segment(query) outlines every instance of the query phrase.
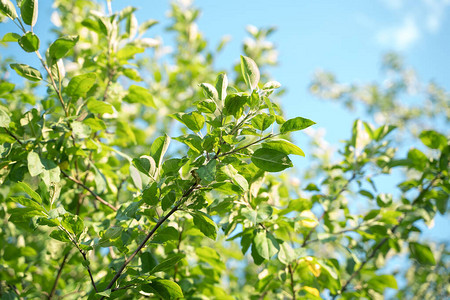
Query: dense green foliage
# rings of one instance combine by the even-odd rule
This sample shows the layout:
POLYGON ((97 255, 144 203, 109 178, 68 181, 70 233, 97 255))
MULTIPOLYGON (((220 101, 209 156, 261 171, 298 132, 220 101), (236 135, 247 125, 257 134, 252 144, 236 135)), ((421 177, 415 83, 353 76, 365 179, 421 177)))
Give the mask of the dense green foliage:
POLYGON ((171 26, 167 29, 175 35, 175 49, 168 55, 162 40, 146 37, 146 32, 159 22, 152 19, 139 25, 131 6, 119 12, 103 11, 98 3, 85 0, 57 0, 54 5, 61 25, 54 29, 58 37, 47 47, 32 30, 38 21, 38 0, 22 0, 16 6, 9 0, 0 0, 0 9, 6 19, 17 24, 18 32, 5 34, 1 43, 17 43, 25 52, 34 52, 41 61, 41 66, 29 66, 16 61, 2 60, 1 73, 15 72, 25 79, 23 84, 3 75, 0 84, 0 281, 0 293, 5 299, 26 298, 77 298, 234 299, 260 299, 381 298, 387 290, 397 297, 448 297, 448 250, 445 245, 426 244, 419 240, 420 222, 430 224, 437 214, 448 215, 449 183, 449 137, 435 129, 448 120, 449 94, 434 85, 422 96, 433 103, 422 108, 400 107, 399 96, 409 89, 405 71, 396 56, 388 56, 387 68, 394 80, 391 86, 340 86, 331 74, 318 74, 311 86, 312 92, 329 98, 342 99, 349 105, 363 105, 368 111, 389 114, 389 123, 376 126, 356 119, 349 138, 342 143, 338 157, 332 156, 317 132, 312 132, 312 146, 307 153, 311 163, 299 183, 291 176, 292 156, 305 156, 304 151, 291 142, 290 135, 314 125, 313 121, 299 116, 286 120, 276 95, 282 95, 281 84, 271 79, 266 67, 273 63, 273 46, 265 41, 274 30, 250 28, 251 41, 244 44, 243 55, 228 74, 214 69, 215 58, 225 44, 225 40, 212 51, 195 24, 200 10, 173 4, 170 12, 171 26), (407 286, 398 288, 396 277, 383 269, 387 261, 398 255, 411 262, 408 274, 398 274, 410 281, 407 286), (377 181, 379 176, 390 176, 397 181, 397 191, 386 191, 377 181), (406 139, 392 133, 400 130, 408 132, 407 139, 415 146, 403 154, 397 147, 406 139), (392 176, 392 172, 402 172, 404 177, 392 176))

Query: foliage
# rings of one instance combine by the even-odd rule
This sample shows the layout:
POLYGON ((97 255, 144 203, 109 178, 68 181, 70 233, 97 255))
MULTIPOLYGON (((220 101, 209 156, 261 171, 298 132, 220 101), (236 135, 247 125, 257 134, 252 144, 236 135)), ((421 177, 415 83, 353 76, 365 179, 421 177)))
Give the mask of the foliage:
MULTIPOLYGON (((305 186, 301 187, 287 176, 294 155, 305 156, 304 151, 290 141, 290 133, 306 129, 316 123, 301 116, 286 120, 275 95, 282 85, 271 79, 265 67, 273 63, 274 47, 265 40, 274 30, 249 28, 253 41, 244 45, 242 58, 227 75, 214 69, 214 60, 226 41, 212 51, 195 24, 200 10, 173 3, 170 14, 172 25, 167 29, 175 34, 175 50, 167 57, 163 41, 146 37, 146 32, 158 23, 152 19, 139 25, 132 6, 115 13, 109 9, 105 13, 95 1, 54 1, 62 25, 54 29, 58 37, 46 48, 32 29, 38 20, 38 0, 19 1, 18 8, 9 0, 1 0, 1 13, 18 25, 20 33, 7 33, 1 42, 16 43, 27 52, 35 52, 42 66, 30 66, 14 61, 3 60, 2 73, 9 68, 26 79, 23 87, 4 76, 0 84, 1 225, 0 292, 4 298, 104 298, 221 299, 372 298, 381 297, 386 290, 398 288, 395 276, 384 271, 383 266, 392 256, 406 253, 421 278, 409 289, 399 289, 398 298, 422 290, 448 297, 445 282, 448 249, 439 250, 418 240, 419 222, 431 223, 436 214, 447 214, 449 190, 449 138, 431 127, 417 135, 423 145, 411 148, 405 156, 399 154, 390 134, 405 116, 396 114, 398 123, 375 126, 360 120, 355 120, 350 139, 344 142, 338 161, 331 160, 324 149, 312 147, 311 154, 317 162, 313 169, 305 171, 305 186), (407 170, 395 193, 381 190, 376 178, 397 170, 407 170), (431 287, 426 276, 429 269, 440 270, 439 281, 431 287), (37 91, 42 85, 48 88, 43 94, 37 91), (359 209, 353 203, 364 203, 359 209)), ((378 108, 375 92, 370 95, 374 109, 390 112, 388 108, 378 108)), ((448 102, 448 95, 442 91, 440 101, 448 102)), ((411 124, 417 119, 414 115, 407 119, 411 124)), ((439 112, 430 111, 429 118, 439 112)))

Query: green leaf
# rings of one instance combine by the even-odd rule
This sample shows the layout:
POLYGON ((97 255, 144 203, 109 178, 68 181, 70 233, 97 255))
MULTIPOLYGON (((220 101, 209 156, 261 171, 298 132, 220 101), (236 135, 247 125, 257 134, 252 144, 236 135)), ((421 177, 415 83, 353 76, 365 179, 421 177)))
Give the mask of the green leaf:
POLYGON ((415 242, 410 242, 409 245, 410 252, 412 257, 416 259, 419 263, 426 265, 436 265, 436 262, 433 254, 429 247, 415 242))
POLYGON ((145 21, 139 26, 138 30, 138 34, 141 35, 150 28, 155 25, 159 23, 158 22, 157 20, 150 19, 145 21))
POLYGON ((18 42, 18 40, 22 37, 19 34, 10 32, 12 33, 6 33, 3 37, 1 41, 2 42, 18 42))
POLYGON ((235 184, 240 187, 241 190, 245 192, 249 190, 249 185, 246 179, 241 175, 238 172, 232 165, 226 165, 221 168, 221 169, 233 182, 235 184))
POLYGON ((284 242, 279 245, 280 247, 280 249, 278 253, 278 260, 285 265, 287 265, 296 260, 297 256, 293 248, 286 242, 284 242))
MULTIPOLYGON (((38 203, 40 204, 42 203, 42 199, 40 195, 37 193, 29 186, 24 182, 18 182, 16 186, 22 191, 26 193, 27 194, 38 203)), ((30 153, 35 153, 33 152, 32 152, 30 153)))
POLYGON ((142 79, 139 74, 135 69, 128 68, 124 68, 122 71, 123 75, 130 79, 138 82, 142 81, 142 79))
POLYGON ((71 124, 73 134, 78 138, 82 139, 83 138, 87 138, 89 137, 91 133, 91 129, 88 125, 84 124, 81 122, 77 121, 73 121, 71 124))
POLYGON ((147 89, 143 87, 135 85, 131 85, 129 89, 128 94, 122 99, 126 102, 131 103, 138 103, 151 107, 156 108, 153 98, 153 97, 147 89))
POLYGON ((258 68, 255 62, 250 58, 245 56, 241 56, 241 67, 243 78, 250 90, 254 90, 257 86, 260 79, 260 73, 258 68))
POLYGON ((177 262, 178 263, 181 259, 183 259, 185 255, 181 253, 178 253, 167 258, 154 267, 150 272, 150 274, 153 274, 159 272, 165 271, 173 268, 177 262))
POLYGON ((114 112, 113 109, 112 105, 108 103, 103 101, 99 101, 94 98, 89 98, 88 102, 87 103, 87 108, 93 113, 97 114, 101 114, 106 113, 111 114, 114 112))
POLYGON ((8 199, 12 202, 18 203, 21 205, 34 210, 39 211, 44 211, 43 207, 37 202, 35 200, 27 198, 23 196, 18 196, 20 197, 11 197, 8 199))
POLYGON ((448 143, 447 138, 443 135, 437 132, 432 130, 427 130, 429 131, 422 131, 419 137, 421 140, 423 144, 432 149, 439 149, 443 150, 447 145, 448 143))
POLYGON ((73 36, 66 35, 68 36, 63 36, 55 40, 50 46, 48 51, 49 55, 49 57, 51 60, 51 64, 55 63, 58 60, 66 56, 69 51, 72 50, 78 41, 80 36, 76 36, 72 35, 73 36))
POLYGON ((158 231, 157 233, 152 240, 154 242, 160 242, 160 243, 172 240, 178 240, 179 238, 179 232, 173 227, 167 227, 158 231))
POLYGON ((63 227, 69 231, 77 236, 78 236, 83 232, 84 228, 84 223, 82 219, 77 215, 65 214, 67 215, 64 215, 61 223, 63 227))
POLYGON ((161 207, 164 211, 168 209, 175 203, 176 199, 176 195, 175 191, 171 190, 173 191, 171 191, 165 195, 161 201, 161 207))
POLYGON ((214 113, 216 109, 216 103, 213 101, 209 99, 206 99, 202 101, 195 104, 200 112, 209 113, 214 113))
POLYGON ((9 114, 3 109, 0 106, 0 127, 9 128, 9 125, 11 121, 9 114))
POLYGON ((72 78, 69 83, 65 89, 67 95, 76 98, 82 97, 86 97, 87 92, 93 87, 97 79, 97 77, 95 73, 88 73, 80 75, 79 75, 72 78))
POLYGON ((59 241, 64 242, 70 242, 70 240, 66 233, 60 230, 55 230, 50 233, 50 237, 59 241))
POLYGON ((253 154, 251 158, 252 162, 259 168, 265 171, 272 172, 278 172, 293 166, 292 162, 287 155, 283 153, 276 150, 265 148, 261 148, 256 150, 253 154))
POLYGON ((251 122, 254 127, 259 130, 263 131, 270 127, 270 125, 272 125, 275 120, 275 118, 273 115, 269 115, 264 113, 261 113, 252 118, 251 122))
POLYGON ((34 81, 39 81, 43 79, 43 78, 40 72, 36 69, 25 64, 18 64, 14 63, 16 64, 10 64, 10 67, 16 71, 18 75, 19 75, 29 80, 34 81))
POLYGON ((38 16, 38 0, 23 0, 20 7, 22 19, 25 24, 32 26, 34 26, 37 20, 38 16))
POLYGON ((379 292, 379 293, 383 293, 386 288, 391 288, 396 289, 398 288, 396 278, 392 275, 378 275, 368 280, 367 285, 369 289, 372 289, 379 292))
POLYGON ((316 124, 316 123, 308 119, 300 117, 295 117, 297 118, 290 119, 283 123, 283 124, 280 129, 280 133, 284 134, 288 132, 302 130, 311 126, 312 125, 316 124))
POLYGON ((147 175, 153 176, 155 172, 156 168, 156 164, 154 159, 150 156, 144 155, 139 158, 136 158, 132 160, 133 165, 141 172, 146 175, 149 176, 147 175))
POLYGON ((32 177, 36 176, 42 173, 45 169, 45 168, 38 154, 37 153, 32 151, 33 152, 29 152, 27 158, 28 168, 29 172, 32 177))
POLYGON ((157 294, 162 299, 172 299, 176 300, 185 298, 180 287, 178 284, 170 280, 155 278, 157 279, 152 279, 150 284, 143 285, 141 289, 145 292, 157 294))
POLYGON ((228 85, 228 79, 226 74, 224 73, 220 73, 222 74, 219 74, 216 80, 215 87, 216 91, 217 89, 218 96, 218 100, 224 101, 228 93, 226 92, 228 85))
POLYGON ((203 88, 205 96, 206 97, 212 100, 216 100, 219 99, 218 92, 214 86, 208 83, 201 83, 200 86, 201 87, 203 88))
POLYGON ((158 167, 162 165, 163 158, 169 146, 171 138, 166 134, 165 135, 157 138, 152 144, 150 150, 150 155, 154 158, 155 162, 158 167))
POLYGON ((22 48, 24 50, 27 52, 34 52, 38 50, 40 45, 40 43, 39 39, 34 33, 29 31, 22 36, 20 38, 18 41, 19 44, 22 48))
POLYGON ((199 132, 203 127, 204 125, 205 119, 203 115, 199 113, 194 111, 195 112, 187 113, 177 113, 171 116, 185 125, 191 130, 195 132, 199 132))
POLYGON ((196 211, 198 212, 189 212, 193 217, 194 225, 206 236, 214 240, 216 240, 217 236, 217 228, 215 222, 206 214, 200 211, 196 211))
POLYGON ((226 97, 225 102, 225 113, 228 115, 232 115, 236 118, 238 118, 242 115, 244 108, 244 106, 247 102, 248 98, 249 97, 241 94, 231 94, 226 97))
POLYGON ((128 44, 128 45, 125 46, 117 52, 117 58, 120 60, 129 60, 134 58, 136 54, 138 54, 143 52, 146 50, 143 48, 128 44))
POLYGON ((9 0, 0 0, 0 10, 2 13, 3 14, 13 20, 17 18, 18 17, 14 4, 9 0))
POLYGON ((101 296, 104 297, 109 298, 111 294, 111 289, 109 289, 105 290, 106 291, 96 293, 97 296, 101 296))
POLYGON ((428 162, 428 159, 426 155, 419 150, 415 148, 409 150, 407 155, 408 159, 411 164, 412 167, 419 171, 423 171, 426 167, 428 162))
POLYGON ((263 258, 268 260, 273 256, 278 253, 280 247, 278 243, 272 234, 268 233, 265 231, 260 231, 255 235, 253 243, 259 255, 263 258))
POLYGON ((214 160, 209 161, 207 165, 204 165, 199 168, 198 168, 197 172, 200 178, 201 179, 209 183, 210 182, 214 181, 216 176, 216 170, 217 160, 214 159, 214 160))
POLYGON ((272 139, 268 141, 267 141, 262 144, 262 147, 265 148, 272 149, 285 154, 287 155, 292 154, 301 156, 305 156, 304 152, 299 147, 288 141, 283 139, 272 139))

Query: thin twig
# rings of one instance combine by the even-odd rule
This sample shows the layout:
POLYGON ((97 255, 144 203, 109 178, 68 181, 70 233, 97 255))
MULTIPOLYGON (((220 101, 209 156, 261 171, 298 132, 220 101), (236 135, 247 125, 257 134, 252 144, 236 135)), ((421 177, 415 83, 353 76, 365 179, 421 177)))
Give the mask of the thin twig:
POLYGON ((9 135, 15 139, 20 145, 23 145, 23 142, 22 142, 11 132, 5 127, 2 129, 6 129, 5 130, 8 134, 9 135))
POLYGON ((277 136, 276 134, 268 134, 268 135, 251 143, 241 147, 235 149, 228 152, 223 153, 219 154, 216 154, 215 158, 216 158, 228 155, 233 154, 249 147, 256 144, 261 142, 267 139, 277 136))
MULTIPOLYGON (((388 237, 384 237, 378 244, 376 244, 371 253, 361 264, 357 270, 353 272, 349 279, 348 279, 337 294, 333 296, 333 299, 342 294, 348 287, 350 283, 360 272, 363 268, 371 259, 375 257, 375 256, 379 250, 389 239, 388 237)), ((422 199, 425 194, 430 190, 435 183, 441 176, 441 172, 439 172, 429 183, 425 188, 423 188, 419 194, 412 203, 415 204, 422 199)), ((398 224, 391 229, 391 233, 394 234, 399 227, 405 216, 401 216, 398 220, 398 224)))
POLYGON ((48 74, 52 84, 53 88, 54 88, 62 107, 65 113, 66 117, 70 116, 69 115, 67 108, 62 97, 61 91, 58 88, 52 74, 50 70, 43 59, 39 51, 35 51, 35 52, 41 63, 44 68, 48 74))
POLYGON ((291 264, 289 264, 288 267, 289 272, 290 276, 290 282, 291 280, 290 286, 291 284, 292 299, 295 300, 296 300, 296 296, 295 285, 293 275, 293 269, 291 264))
POLYGON ((61 170, 61 172, 65 177, 82 187, 86 190, 97 200, 103 204, 107 206, 113 210, 116 211, 119 210, 111 204, 109 203, 98 195, 88 187, 82 182, 77 179, 74 178, 66 173, 65 171, 61 170))
POLYGON ((63 259, 60 265, 54 282, 50 293, 48 296, 48 299, 52 299, 56 291, 57 285, 62 273, 62 271, 68 258, 69 254, 68 252, 63 258, 63 259))
MULTIPOLYGON (((188 190, 184 192, 180 199, 174 207, 164 216, 158 221, 152 229, 147 235, 138 247, 126 261, 122 265, 108 285, 105 290, 111 289, 111 288, 120 276, 126 267, 140 251, 145 246, 147 242, 153 235, 156 231, 171 215, 177 211, 183 202, 183 200, 191 195, 198 186, 198 181, 196 180, 188 190)), ((100 298, 104 300, 104 297, 100 298)))

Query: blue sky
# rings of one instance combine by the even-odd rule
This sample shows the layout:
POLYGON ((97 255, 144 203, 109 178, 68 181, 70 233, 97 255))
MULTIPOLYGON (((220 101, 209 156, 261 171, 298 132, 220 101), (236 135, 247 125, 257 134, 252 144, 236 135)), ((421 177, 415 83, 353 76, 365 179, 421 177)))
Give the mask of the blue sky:
MULTIPOLYGON (((247 35, 245 27, 250 24, 259 27, 277 26, 278 31, 271 37, 279 52, 279 66, 271 70, 274 79, 280 82, 289 92, 281 99, 288 117, 302 116, 314 120, 318 126, 326 129, 326 139, 335 144, 349 136, 352 122, 357 117, 365 119, 369 117, 356 112, 350 113, 336 104, 317 99, 308 92, 308 86, 315 71, 321 69, 334 72, 342 82, 368 82, 381 80, 380 64, 383 53, 393 50, 403 55, 406 64, 414 67, 422 81, 433 80, 450 91, 450 0, 373 0, 369 1, 289 0, 230 0, 226 1, 198 0, 194 4, 202 10, 199 27, 211 44, 216 46, 224 35, 230 35, 232 40, 219 57, 217 68, 229 69, 241 54, 241 42, 247 35)), ((114 11, 129 5, 138 7, 137 16, 140 22, 151 18, 162 22, 149 32, 149 36, 160 35, 166 38, 165 27, 169 24, 166 15, 170 2, 158 0, 137 0, 121 1, 112 1, 114 11)), ((47 45, 52 39, 49 29, 52 24, 48 21, 52 12, 51 1, 40 1, 39 18, 35 30, 40 37, 44 37, 40 45, 47 45)), ((40 64, 33 54, 25 54, 17 45, 6 48, 0 48, 1 57, 15 55, 20 62, 36 66, 40 64)), ((18 32, 13 23, 0 24, 0 36, 11 31, 18 32)), ((447 228, 450 224, 449 218, 438 220, 441 228, 447 228)), ((300 146, 306 142, 301 133, 295 136, 300 146)), ((447 236, 444 232, 432 232, 433 237, 441 238, 447 236)), ((297 160, 299 167, 305 162, 297 160)), ((171 44, 170 38, 164 43, 171 44)))

